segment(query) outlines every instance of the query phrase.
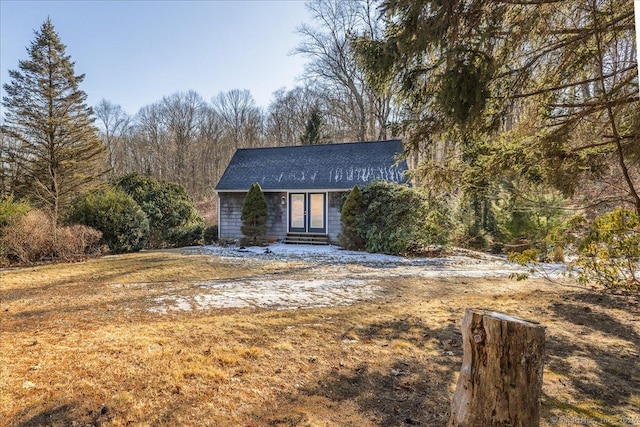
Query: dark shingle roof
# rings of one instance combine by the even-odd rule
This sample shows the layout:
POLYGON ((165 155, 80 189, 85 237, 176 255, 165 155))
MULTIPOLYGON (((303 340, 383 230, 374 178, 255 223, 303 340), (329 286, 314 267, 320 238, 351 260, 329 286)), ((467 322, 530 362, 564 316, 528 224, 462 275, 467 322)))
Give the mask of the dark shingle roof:
POLYGON ((248 149, 238 149, 216 187, 217 191, 234 190, 248 190, 251 184, 259 182, 263 190, 280 190, 349 189, 356 185, 362 185, 377 179, 396 182, 407 182, 406 174, 407 166, 406 161, 402 160, 396 164, 396 157, 402 153, 402 140, 389 140, 387 141, 347 143, 336 144, 248 149))

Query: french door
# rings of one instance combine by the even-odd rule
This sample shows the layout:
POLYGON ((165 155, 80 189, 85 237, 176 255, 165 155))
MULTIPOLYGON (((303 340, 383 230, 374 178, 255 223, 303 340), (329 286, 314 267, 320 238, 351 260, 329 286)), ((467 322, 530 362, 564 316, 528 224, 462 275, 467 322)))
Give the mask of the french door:
POLYGON ((326 233, 326 193, 289 193, 289 231, 300 233, 326 233))

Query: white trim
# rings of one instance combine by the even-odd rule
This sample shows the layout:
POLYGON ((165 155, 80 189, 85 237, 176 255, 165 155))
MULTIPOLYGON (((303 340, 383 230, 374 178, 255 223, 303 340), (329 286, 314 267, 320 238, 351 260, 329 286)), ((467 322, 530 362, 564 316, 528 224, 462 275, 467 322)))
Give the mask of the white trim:
POLYGON ((327 236, 327 241, 329 238, 329 214, 328 210, 329 204, 329 192, 326 192, 325 195, 325 232, 327 236))
POLYGON ((286 202, 285 206, 286 214, 285 233, 288 234, 290 229, 290 217, 289 219, 290 211, 290 199, 289 192, 285 192, 286 196, 286 202))
POLYGON ((217 201, 217 214, 218 230, 217 235, 218 241, 220 240, 221 234, 220 236, 221 230, 221 215, 220 196, 216 191, 217 201))

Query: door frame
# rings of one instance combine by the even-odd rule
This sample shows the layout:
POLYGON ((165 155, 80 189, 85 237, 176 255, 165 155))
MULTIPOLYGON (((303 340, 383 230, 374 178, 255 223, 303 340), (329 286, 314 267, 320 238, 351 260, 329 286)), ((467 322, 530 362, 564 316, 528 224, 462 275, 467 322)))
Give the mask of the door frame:
POLYGON ((288 232, 297 233, 307 233, 307 214, 308 208, 307 201, 307 197, 306 193, 299 192, 301 193, 288 193, 288 232), (302 207, 303 211, 302 215, 303 223, 303 227, 293 227, 293 210, 294 204, 293 202, 294 196, 299 196, 302 195, 303 197, 302 207))
POLYGON ((288 228, 288 232, 295 233, 327 234, 328 214, 328 199, 327 192, 317 191, 300 191, 298 192, 289 192, 288 195, 288 210, 287 208, 288 218, 287 224, 288 228), (312 228, 311 225, 312 218, 310 214, 312 208, 311 197, 313 195, 322 195, 322 228, 312 228), (292 227, 293 215, 293 205, 292 201, 295 196, 299 196, 304 195, 303 204, 303 215, 304 227, 292 227))

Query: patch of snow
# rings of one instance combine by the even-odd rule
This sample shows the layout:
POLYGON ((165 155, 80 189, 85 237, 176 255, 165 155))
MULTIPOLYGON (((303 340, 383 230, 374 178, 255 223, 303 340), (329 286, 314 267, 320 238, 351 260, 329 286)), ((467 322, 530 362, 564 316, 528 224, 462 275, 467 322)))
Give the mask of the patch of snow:
MULTIPOLYGON (((268 251, 263 247, 250 247, 246 248, 211 246, 186 248, 189 252, 215 256, 237 263, 278 261, 302 261, 320 267, 324 265, 344 265, 353 264, 364 268, 351 270, 348 278, 330 276, 316 279, 301 280, 295 279, 266 279, 262 277, 229 281, 216 281, 194 284, 195 294, 186 296, 169 293, 152 299, 154 306, 148 311, 161 314, 183 311, 202 310, 217 308, 264 308, 282 310, 351 305, 361 301, 374 299, 382 295, 382 288, 374 284, 379 280, 394 277, 449 278, 501 278, 526 273, 533 277, 560 278, 566 275, 567 269, 563 264, 538 264, 533 272, 517 264, 509 262, 506 257, 461 250, 455 250, 452 256, 433 258, 412 258, 343 250, 337 246, 289 245, 279 243, 269 246, 268 251)), ((178 289, 166 288, 170 292, 178 289)))
POLYGON ((250 280, 227 282, 214 282, 197 285, 204 291, 193 296, 163 296, 152 299, 156 305, 148 310, 152 312, 165 314, 171 311, 189 311, 193 309, 228 308, 241 308, 250 307, 275 309, 282 310, 286 309, 313 308, 348 305, 374 298, 381 292, 381 288, 365 280, 356 279, 334 280, 321 279, 317 280, 284 280, 250 280))
MULTIPOLYGON (((267 253, 265 247, 248 247, 241 250, 236 247, 208 246, 188 248, 189 251, 228 258, 235 258, 290 261, 300 261, 318 264, 331 264, 335 265, 356 264, 366 267, 404 269, 409 274, 427 278, 452 277, 484 278, 489 277, 508 277, 513 274, 527 273, 528 269, 507 260, 506 256, 493 255, 461 249, 456 249, 453 255, 442 257, 405 257, 346 250, 334 245, 296 245, 277 243, 269 246, 267 253)), ((568 272, 565 264, 552 264, 540 263, 530 277, 562 278, 568 272)))
POLYGON ((191 311, 192 307, 190 302, 186 298, 177 296, 164 296, 153 299, 155 302, 162 305, 154 307, 150 308, 149 311, 163 314, 167 314, 168 311, 191 311), (169 302, 171 305, 163 305, 165 302, 169 302))

